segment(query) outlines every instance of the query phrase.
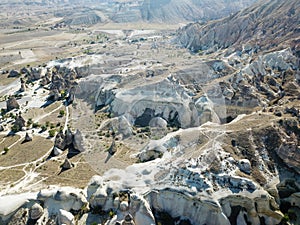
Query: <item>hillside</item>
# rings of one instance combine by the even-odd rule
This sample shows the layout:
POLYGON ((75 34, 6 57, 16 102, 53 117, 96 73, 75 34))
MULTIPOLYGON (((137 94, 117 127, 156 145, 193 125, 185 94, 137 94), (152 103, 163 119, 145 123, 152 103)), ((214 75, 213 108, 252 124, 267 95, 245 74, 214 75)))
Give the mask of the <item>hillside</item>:
POLYGON ((276 47, 277 48, 283 48, 287 46, 293 46, 299 43, 300 26, 300 2, 296 0, 285 1, 279 0, 274 1, 260 1, 252 6, 226 18, 218 21, 208 22, 207 24, 193 23, 183 28, 178 31, 178 41, 184 46, 194 51, 203 50, 214 51, 214 50, 227 48, 231 46, 241 49, 243 45, 249 44, 258 48, 268 49, 276 47))
MULTIPOLYGON (((73 0, 67 0, 63 1, 57 0, 31 0, 23 1, 16 0, 12 1, 1 1, 0 6, 7 9, 12 14, 14 10, 23 11, 27 9, 30 14, 37 16, 41 18, 45 17, 43 10, 47 9, 46 13, 50 15, 53 14, 59 14, 62 18, 62 22, 73 25, 89 25, 99 23, 104 23, 113 22, 122 23, 135 22, 133 23, 144 22, 169 23, 174 24, 182 22, 201 21, 206 21, 223 17, 231 14, 252 4, 255 0, 235 0, 229 1, 210 0, 206 1, 184 0, 144 0, 132 1, 134 0, 118 1, 90 0, 85 1, 73 0), (91 19, 87 19, 87 17, 92 17, 88 14, 98 14, 99 18, 95 19, 96 15, 91 19), (14 5, 13 9, 10 7, 14 5)), ((14 20, 18 19, 18 15, 15 15, 14 20)))

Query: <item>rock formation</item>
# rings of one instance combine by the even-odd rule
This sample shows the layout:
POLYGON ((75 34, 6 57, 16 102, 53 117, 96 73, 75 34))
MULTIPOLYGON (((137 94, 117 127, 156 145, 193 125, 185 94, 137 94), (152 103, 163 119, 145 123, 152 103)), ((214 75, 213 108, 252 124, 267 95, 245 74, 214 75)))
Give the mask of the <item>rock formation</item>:
POLYGON ((19 114, 18 116, 17 114, 15 121, 13 125, 13 130, 17 132, 17 131, 21 131, 24 126, 25 128, 26 122, 24 118, 23 118, 21 114, 19 114))
POLYGON ((19 105, 15 97, 9 97, 9 98, 6 103, 7 112, 8 111, 10 111, 14 109, 19 109, 20 106, 19 105))
POLYGON ((178 40, 186 47, 195 52, 199 51, 206 51, 211 52, 221 48, 226 48, 233 46, 241 51, 250 52, 256 52, 262 48, 266 49, 283 43, 299 35, 299 31, 296 27, 299 22, 298 11, 299 13, 299 1, 295 0, 288 2, 283 2, 280 0, 274 1, 267 1, 263 3, 259 2, 250 7, 222 20, 203 25, 199 23, 190 24, 179 30, 178 40))
POLYGON ((44 211, 43 207, 40 204, 36 203, 31 207, 30 212, 30 217, 32 220, 36 220, 40 218, 43 215, 44 211))
MULTIPOLYGON (((70 104, 76 98, 76 104, 72 104, 72 129, 81 128, 74 133, 69 130, 57 133, 51 157, 58 156, 50 160, 39 159, 33 172, 26 171, 24 179, 37 188, 44 187, 38 194, 31 193, 15 196, 0 196, 0 202, 7 202, 4 208, 0 206, 0 223, 27 224, 28 219, 41 224, 80 224, 95 223, 108 225, 123 224, 147 225, 162 224, 214 225, 251 224, 268 225, 283 224, 289 215, 290 224, 299 224, 300 163, 299 148, 300 133, 299 100, 300 93, 299 58, 299 3, 295 0, 288 2, 276 0, 258 3, 250 8, 221 20, 204 23, 191 24, 179 30, 177 41, 192 50, 192 54, 171 44, 172 33, 164 32, 147 36, 148 40, 129 30, 123 32, 124 39, 114 39, 94 54, 59 60, 49 63, 45 69, 22 69, 22 73, 32 79, 40 78, 50 91, 50 96, 57 100, 65 99, 70 104), (80 178, 97 173, 102 176, 94 176, 86 187, 80 189, 52 186, 43 168, 57 168, 65 149, 70 150, 61 166, 63 170, 73 168, 54 177, 60 182, 68 174, 67 181, 78 172, 80 178), (88 163, 95 170, 81 175, 88 163), (70 158, 79 153, 87 157, 75 156, 72 160, 77 166, 73 167, 70 158), (102 160, 106 156, 112 163, 102 160), (19 201, 6 201, 11 198, 19 201)), ((165 16, 173 19, 174 11, 195 11, 186 7, 186 1, 161 2, 161 7, 150 12, 146 11, 158 5, 156 1, 143 2, 146 17, 156 19, 172 2, 174 7, 165 16)), ((123 10, 130 5, 126 1, 119 10, 123 10)), ((19 130, 26 122, 20 119, 19 130)), ((114 19, 122 19, 123 14, 114 19)))
POLYGON ((62 170, 67 170, 72 168, 73 166, 73 164, 66 158, 64 162, 61 166, 62 170))
POLYGON ((32 137, 30 137, 28 133, 27 131, 23 142, 28 142, 32 141, 32 137))
POLYGON ((14 77, 18 77, 20 75, 18 71, 14 70, 11 70, 9 73, 8 77, 13 78, 14 77))
POLYGON ((22 92, 26 91, 26 86, 25 82, 23 78, 20 78, 21 85, 20 90, 20 92, 22 92))
POLYGON ((116 145, 114 139, 111 145, 108 150, 108 151, 110 155, 114 155, 117 151, 116 145))

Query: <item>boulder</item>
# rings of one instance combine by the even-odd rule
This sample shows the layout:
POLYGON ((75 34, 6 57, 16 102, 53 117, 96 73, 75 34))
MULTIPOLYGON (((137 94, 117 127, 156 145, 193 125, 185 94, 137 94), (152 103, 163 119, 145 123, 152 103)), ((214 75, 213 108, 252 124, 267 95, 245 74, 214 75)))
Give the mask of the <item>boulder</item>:
POLYGON ((78 152, 83 152, 85 151, 83 143, 83 138, 81 132, 77 129, 73 137, 73 145, 74 149, 80 151, 78 152))
POLYGON ((76 91, 76 87, 74 86, 70 88, 68 97, 67 98, 67 103, 70 104, 74 102, 76 91))
POLYGON ((34 220, 37 220, 38 219, 43 215, 44 211, 43 207, 40 204, 36 203, 31 207, 30 212, 30 218, 34 220))
POLYGON ((125 217, 123 223, 122 221, 122 225, 135 225, 133 218, 131 214, 127 214, 125 217))
POLYGON ((120 210, 123 211, 127 211, 129 207, 128 201, 122 201, 120 204, 120 210))
POLYGON ((29 82, 30 81, 34 81, 37 80, 41 78, 41 69, 39 68, 31 68, 30 73, 28 77, 29 82))
POLYGON ((108 151, 110 155, 114 155, 117 151, 117 148, 114 139, 111 145, 108 150, 108 151))
POLYGON ((23 67, 20 71, 21 74, 29 74, 29 70, 27 68, 23 67))
POLYGON ((65 210, 61 209, 59 211, 58 221, 58 225, 75 225, 74 217, 73 214, 65 210))
POLYGON ((73 138, 73 134, 69 128, 65 131, 64 139, 64 143, 66 147, 72 144, 73 138))
POLYGON ((106 188, 100 187, 96 190, 96 192, 91 195, 89 203, 90 203, 90 204, 93 208, 97 208, 99 207, 104 208, 106 202, 108 198, 108 195, 105 189, 106 188))
POLYGON ((73 143, 73 134, 70 129, 67 129, 64 134, 63 131, 61 131, 56 135, 55 139, 54 146, 60 148, 58 149, 64 150, 68 147, 73 143))
POLYGON ((26 87, 25 83, 21 83, 20 92, 25 92, 26 91, 26 87))
POLYGON ((31 138, 27 132, 26 131, 25 139, 24 137, 24 142, 28 142, 32 141, 32 136, 31 138))
POLYGON ((20 78, 21 85, 20 90, 20 92, 22 92, 26 91, 26 86, 25 82, 23 78, 20 78))
POLYGON ((60 155, 63 151, 59 148, 55 146, 54 145, 52 152, 54 156, 56 156, 60 155))
POLYGON ((64 162, 61 166, 63 170, 67 170, 72 168, 73 166, 73 164, 66 158, 64 162))
POLYGON ((10 78, 17 77, 20 75, 19 72, 18 72, 15 70, 11 70, 9 73, 8 77, 10 78))
POLYGON ((62 131, 58 133, 57 134, 55 138, 54 145, 54 147, 60 148, 58 149, 64 150, 66 148, 65 137, 65 136, 62 131))
POLYGON ((239 169, 243 172, 249 174, 251 173, 251 164, 249 160, 247 159, 241 159, 240 161, 239 159, 238 165, 239 169))
POLYGON ((151 119, 149 123, 150 128, 159 128, 166 129, 167 127, 167 121, 160 117, 155 117, 151 119))
POLYGON ((26 122, 22 116, 20 115, 22 114, 19 114, 16 119, 14 123, 15 130, 17 131, 21 131, 23 127, 25 127, 26 122))
POLYGON ((7 100, 6 104, 7 108, 7 111, 10 111, 14 109, 19 109, 20 106, 19 105, 15 97, 11 97, 7 100))

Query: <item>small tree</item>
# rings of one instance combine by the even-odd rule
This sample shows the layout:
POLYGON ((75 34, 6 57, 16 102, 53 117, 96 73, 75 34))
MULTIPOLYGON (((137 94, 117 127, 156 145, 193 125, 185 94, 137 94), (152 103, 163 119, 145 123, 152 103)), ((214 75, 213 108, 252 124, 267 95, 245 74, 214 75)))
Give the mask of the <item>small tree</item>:
POLYGON ((56 130, 54 129, 52 129, 48 131, 49 133, 49 137, 54 137, 56 132, 56 130))
POLYGON ((8 147, 4 147, 3 152, 4 150, 4 154, 6 154, 9 150, 9 148, 8 147))
POLYGON ((41 126, 40 125, 38 122, 34 122, 32 125, 33 128, 37 128, 41 126))
POLYGON ((29 118, 27 122, 27 125, 28 127, 33 124, 32 118, 29 118))
POLYGON ((60 110, 59 115, 59 117, 63 117, 65 115, 65 111, 64 110, 60 110))
POLYGON ((41 131, 43 132, 47 130, 47 127, 44 125, 41 126, 41 131))

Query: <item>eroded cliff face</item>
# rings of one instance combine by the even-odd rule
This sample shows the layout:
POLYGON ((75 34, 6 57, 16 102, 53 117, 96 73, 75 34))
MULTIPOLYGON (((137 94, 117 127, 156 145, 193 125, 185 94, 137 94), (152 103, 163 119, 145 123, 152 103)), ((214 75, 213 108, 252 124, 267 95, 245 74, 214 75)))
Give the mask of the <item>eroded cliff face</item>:
POLYGON ((195 52, 202 51, 212 52, 218 49, 224 49, 232 46, 241 49, 242 45, 246 45, 248 43, 257 48, 267 49, 284 45, 285 42, 290 42, 290 40, 299 36, 299 29, 296 24, 299 24, 299 1, 296 0, 287 2, 285 1, 277 0, 275 1, 268 1, 264 2, 260 1, 248 8, 242 11, 222 20, 205 24, 197 23, 189 24, 178 31, 178 41, 186 47, 195 52))
POLYGON ((203 1, 183 0, 185 1, 171 0, 160 1, 156 0, 151 0, 149 1, 144 1, 141 5, 141 14, 143 19, 147 21, 156 22, 167 21, 171 22, 190 21, 195 21, 200 20, 205 21, 209 19, 217 19, 228 15, 235 12, 240 9, 246 8, 256 1, 251 0, 245 1, 207 1, 203 1))

